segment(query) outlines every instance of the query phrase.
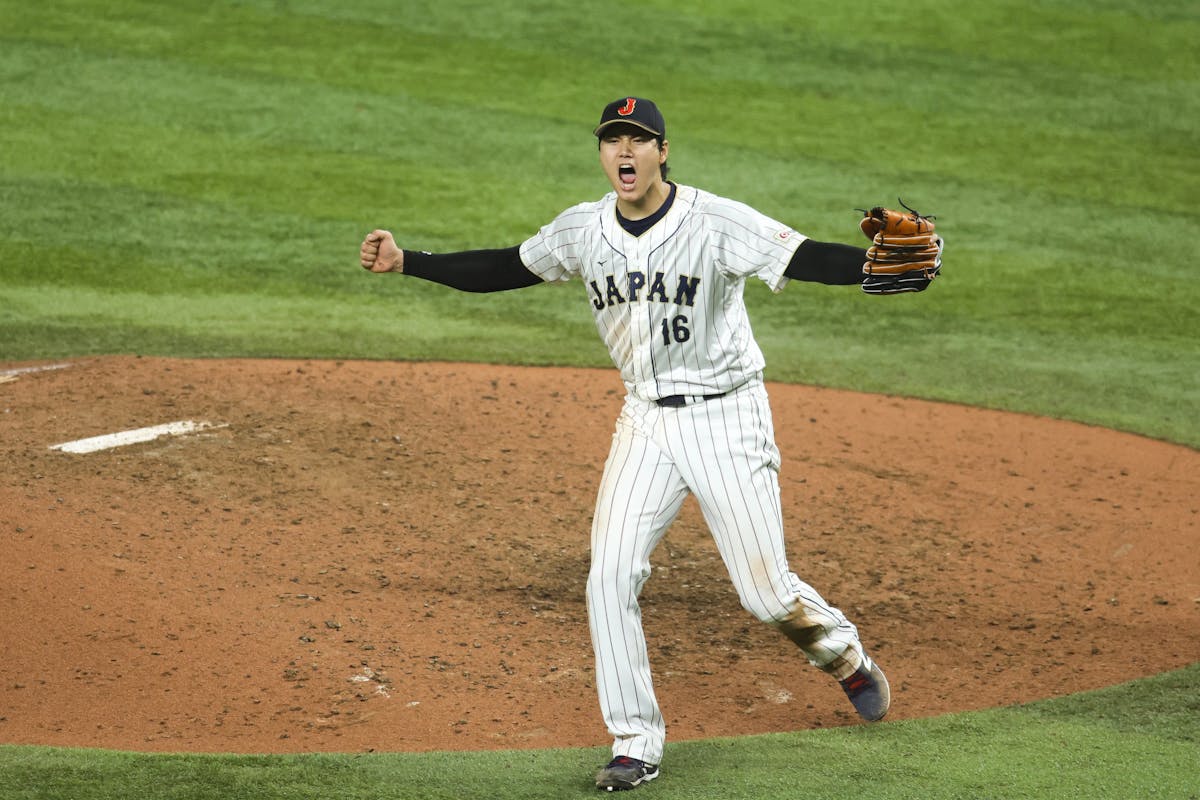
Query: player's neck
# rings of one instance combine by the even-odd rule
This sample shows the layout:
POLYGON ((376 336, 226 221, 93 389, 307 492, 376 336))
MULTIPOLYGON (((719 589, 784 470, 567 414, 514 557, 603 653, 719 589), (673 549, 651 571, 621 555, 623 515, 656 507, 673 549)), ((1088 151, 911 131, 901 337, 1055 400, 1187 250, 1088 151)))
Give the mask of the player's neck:
POLYGON ((669 190, 667 198, 654 213, 641 219, 631 220, 625 217, 617 207, 616 214, 619 225, 632 236, 639 237, 649 230, 668 214, 673 204, 676 192, 675 184, 668 183, 669 190))
POLYGON ((633 200, 617 199, 617 209, 623 218, 634 221, 646 218, 658 211, 670 195, 670 184, 660 178, 650 185, 645 194, 633 200))

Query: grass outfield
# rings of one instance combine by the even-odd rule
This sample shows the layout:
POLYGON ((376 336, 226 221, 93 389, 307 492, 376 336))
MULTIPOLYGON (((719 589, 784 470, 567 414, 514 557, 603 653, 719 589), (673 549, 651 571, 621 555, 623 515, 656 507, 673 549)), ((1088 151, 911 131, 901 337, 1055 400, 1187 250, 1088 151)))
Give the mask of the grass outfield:
MULTIPOLYGON (((656 98, 668 119, 673 178, 748 202, 816 238, 858 242, 856 207, 904 201, 936 216, 947 241, 945 276, 923 295, 877 299, 846 288, 793 285, 777 298, 755 285, 746 294, 772 379, 963 402, 1079 420, 1200 447, 1200 287, 1189 245, 1198 239, 1200 83, 1200 11, 1192 0, 949 3, 932 0, 869 7, 783 0, 609 3, 550 0, 520 7, 455 0, 424 2, 261 0, 217 3, 68 0, 50 4, 0 1, 0 361, 130 352, 176 356, 274 356, 460 360, 600 366, 608 363, 578 284, 477 297, 394 276, 370 276, 357 267, 357 244, 369 228, 390 227, 406 247, 439 250, 515 245, 569 204, 607 192, 589 132, 604 102, 630 92, 656 98)), ((1197 668, 1125 687, 1024 708, 855 729, 671 745, 669 772, 647 792, 672 797, 1197 797, 1197 668)), ((6 747, 0 750, 0 797, 492 797, 591 797, 586 781, 602 752, 270 757, 151 756, 6 747)))
POLYGON ((748 297, 773 379, 925 397, 1072 418, 1200 446, 1200 338, 1195 335, 1200 288, 1189 246, 1200 224, 1187 210, 1200 194, 1198 14, 1192 2, 914 3, 841 12, 824 3, 656 2, 598 7, 556 0, 526 12, 465 2, 411 3, 248 0, 239 3, 69 2, 41 5, 0 0, 0 152, 0 359, 120 352, 189 356, 250 355, 478 359, 536 364, 607 364, 577 285, 474 298, 414 281, 366 276, 356 265, 357 243, 372 226, 393 227, 404 246, 437 250, 517 244, 565 206, 606 192, 589 131, 606 99, 631 91, 656 97, 668 115, 674 177, 753 204, 818 238, 857 242, 856 208, 903 199, 938 217, 947 240, 945 279, 921 297, 871 298, 841 287, 794 287, 777 299, 755 285, 748 297))
MULTIPOLYGON (((1200 695, 1195 691, 1200 665, 1147 680, 1021 707, 869 726, 669 744, 661 777, 640 793, 662 800, 721 798, 728 800, 857 797, 863 800, 1021 798, 1065 800, 1199 798, 1195 767, 1200 750, 1200 695)), ((340 800, 422 798, 453 800, 560 800, 598 796, 588 777, 607 760, 607 749, 455 753, 264 756, 157 755, 0 746, 0 795, 7 800, 63 800, 80 797, 131 800, 340 800)))

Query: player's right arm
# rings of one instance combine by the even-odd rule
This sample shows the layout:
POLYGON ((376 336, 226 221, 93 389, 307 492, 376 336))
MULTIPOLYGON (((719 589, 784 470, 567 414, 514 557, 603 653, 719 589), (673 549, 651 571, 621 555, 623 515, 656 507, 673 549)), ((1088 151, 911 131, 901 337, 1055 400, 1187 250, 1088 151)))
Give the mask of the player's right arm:
POLYGON ((367 235, 360 249, 360 263, 364 268, 377 273, 396 272, 442 284, 460 290, 474 292, 491 292, 528 287, 542 282, 542 278, 529 271, 521 259, 519 247, 494 250, 476 250, 445 254, 436 254, 420 251, 404 251, 397 246, 391 233, 384 230, 376 230, 367 235))

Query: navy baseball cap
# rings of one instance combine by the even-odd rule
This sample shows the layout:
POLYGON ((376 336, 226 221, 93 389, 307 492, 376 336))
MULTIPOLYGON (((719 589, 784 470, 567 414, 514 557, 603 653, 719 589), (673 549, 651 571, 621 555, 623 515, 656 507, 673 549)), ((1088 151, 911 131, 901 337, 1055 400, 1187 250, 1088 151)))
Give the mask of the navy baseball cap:
POLYGON ((661 113, 653 101, 644 98, 624 97, 608 104, 602 113, 599 125, 593 131, 598 138, 605 128, 613 124, 624 122, 640 127, 657 136, 665 138, 665 122, 661 113))

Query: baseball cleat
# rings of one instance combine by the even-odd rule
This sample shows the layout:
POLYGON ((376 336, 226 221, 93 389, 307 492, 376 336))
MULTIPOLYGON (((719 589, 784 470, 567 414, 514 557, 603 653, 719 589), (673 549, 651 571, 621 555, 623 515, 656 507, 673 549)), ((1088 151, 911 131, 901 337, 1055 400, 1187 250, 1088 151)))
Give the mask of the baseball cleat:
POLYGON ((598 772, 596 776, 596 785, 597 789, 609 791, 620 791, 633 789, 645 782, 651 781, 659 775, 658 765, 654 765, 626 756, 618 756, 611 760, 608 765, 598 772))
POLYGON ((862 664, 853 674, 839 683, 861 717, 872 722, 881 720, 886 714, 890 706, 890 687, 882 670, 864 652, 862 664))

